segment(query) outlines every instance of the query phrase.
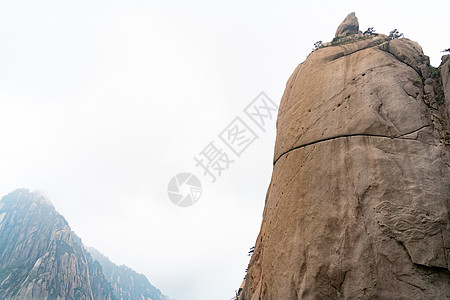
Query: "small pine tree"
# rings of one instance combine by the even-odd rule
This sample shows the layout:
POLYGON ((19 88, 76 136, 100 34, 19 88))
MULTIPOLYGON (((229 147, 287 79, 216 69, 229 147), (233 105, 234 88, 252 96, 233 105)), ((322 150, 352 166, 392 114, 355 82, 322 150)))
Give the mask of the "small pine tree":
POLYGON ((388 36, 390 40, 401 38, 404 36, 402 32, 401 34, 397 29, 392 30, 389 34, 389 36, 388 36))
POLYGON ((322 41, 318 41, 314 43, 314 50, 318 49, 319 48, 323 45, 322 41))
POLYGON ((365 35, 377 35, 375 32, 374 27, 370 27, 362 34, 365 35))

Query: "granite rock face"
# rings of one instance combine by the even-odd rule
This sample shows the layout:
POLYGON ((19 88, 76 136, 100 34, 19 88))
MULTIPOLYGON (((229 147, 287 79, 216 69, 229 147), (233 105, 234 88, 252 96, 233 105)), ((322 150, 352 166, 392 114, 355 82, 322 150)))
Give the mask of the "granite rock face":
POLYGON ((125 300, 143 299, 160 300, 170 300, 167 296, 163 295, 160 290, 151 285, 146 276, 139 274, 125 265, 118 266, 111 261, 97 250, 93 248, 88 248, 89 252, 92 256, 101 266, 103 270, 103 273, 107 280, 111 285, 114 294, 118 299, 125 300))
POLYGON ((338 27, 336 32, 335 37, 343 36, 347 36, 359 33, 359 23, 357 18, 354 12, 353 12, 348 15, 338 27))
MULTIPOLYGON (((440 69, 442 84, 442 88, 444 92, 445 98, 446 99, 450 99, 450 55, 446 55, 444 56, 443 56, 441 64, 440 69)), ((447 108, 446 106, 447 113, 450 117, 450 101, 446 101, 446 102, 447 108)))
POLYGON ((88 300, 140 299, 165 300, 169 299, 151 285, 145 277, 124 266, 130 276, 123 276, 113 282, 109 280, 109 268, 106 273, 101 262, 92 256, 86 249, 81 240, 70 228, 64 217, 59 214, 48 200, 38 193, 29 191, 25 189, 19 189, 2 198, 0 202, 0 299, 10 300, 73 299, 88 300))
MULTIPOLYGON (((418 44, 407 39, 389 40, 384 34, 342 45, 324 47, 313 52, 296 69, 289 79, 281 102, 278 116, 273 175, 267 194, 261 228, 242 288, 239 300, 274 299, 450 299, 450 148, 446 135, 449 131, 449 90, 445 90, 448 80, 448 60, 440 66, 442 80, 434 76, 428 60, 418 44)), ((341 27, 336 34, 344 32, 341 27)))
POLYGON ((102 274, 101 267, 94 263, 90 255, 85 251, 80 239, 71 231, 65 219, 55 211, 54 206, 38 193, 32 193, 24 189, 13 192, 2 198, 0 205, 0 299, 114 299, 111 288, 102 274))

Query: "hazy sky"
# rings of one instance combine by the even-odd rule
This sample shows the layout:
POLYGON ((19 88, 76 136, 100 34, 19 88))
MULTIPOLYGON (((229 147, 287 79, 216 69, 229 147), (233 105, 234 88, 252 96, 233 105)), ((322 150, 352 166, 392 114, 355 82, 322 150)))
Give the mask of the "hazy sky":
POLYGON ((229 300, 241 283, 249 258, 246 253, 253 246, 259 231, 266 190, 270 181, 276 122, 268 123, 266 133, 258 132, 259 137, 214 184, 196 168, 193 158, 207 146, 262 91, 278 104, 288 78, 297 65, 305 59, 316 41, 331 41, 337 27, 349 12, 355 11, 362 30, 371 27, 383 34, 397 27, 407 37, 419 42, 435 66, 439 65, 442 50, 450 47, 449 18, 450 4, 449 0, 427 2, 419 1, 205 1, 113 1, 109 0, 49 1, 0 0, 0 194, 4 195, 17 188, 39 189, 45 193, 86 245, 97 248, 116 263, 125 264, 142 273, 164 293, 179 300, 229 300), (180 209, 169 201, 166 190, 169 180, 180 172, 196 173, 203 184, 203 196, 194 206, 180 209))

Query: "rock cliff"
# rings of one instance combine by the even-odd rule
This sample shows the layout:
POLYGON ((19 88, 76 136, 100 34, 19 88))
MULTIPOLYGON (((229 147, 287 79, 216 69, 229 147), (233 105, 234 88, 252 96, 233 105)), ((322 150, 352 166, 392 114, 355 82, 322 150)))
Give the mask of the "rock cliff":
POLYGON ((104 276, 111 285, 113 292, 119 299, 124 300, 144 299, 159 300, 170 300, 169 298, 162 294, 160 290, 151 285, 145 276, 136 272, 130 268, 124 265, 119 266, 115 264, 97 250, 93 248, 88 248, 89 252, 96 261, 99 262, 102 267, 104 276))
POLYGON ((241 300, 274 299, 450 299, 450 294, 450 178, 449 113, 450 93, 449 74, 450 60, 447 55, 438 69, 431 67, 428 58, 417 43, 405 38, 393 40, 384 35, 364 35, 359 32, 357 17, 350 14, 339 27, 336 36, 346 37, 340 43, 338 38, 312 52, 304 62, 299 65, 289 79, 279 109, 273 173, 266 197, 263 220, 239 298, 241 300))
POLYGON ((2 198, 0 202, 0 299, 36 300, 45 299, 82 299, 108 300, 121 299, 169 300, 156 289, 150 285, 144 275, 140 275, 128 268, 134 274, 139 277, 139 281, 146 283, 145 287, 155 293, 140 293, 142 284, 137 288, 132 284, 124 284, 125 280, 117 280, 113 283, 109 281, 100 262, 93 259, 78 236, 72 232, 66 220, 56 211, 51 203, 38 193, 22 189, 13 192, 2 198), (123 290, 137 297, 124 297, 118 292, 123 290))
MULTIPOLYGON (((93 267, 93 260, 84 250, 80 241, 71 231, 65 219, 56 212, 52 205, 37 193, 31 193, 27 190, 18 190, 3 197, 0 205, 0 299, 111 299, 111 291, 109 285, 93 288, 95 275, 98 275, 98 269, 93 267)), ((96 285, 101 285, 101 281, 96 281, 96 285)))

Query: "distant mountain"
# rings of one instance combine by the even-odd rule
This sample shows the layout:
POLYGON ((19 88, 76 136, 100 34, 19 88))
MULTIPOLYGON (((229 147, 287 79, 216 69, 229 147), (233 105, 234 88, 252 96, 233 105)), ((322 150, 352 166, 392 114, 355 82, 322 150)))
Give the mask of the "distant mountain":
POLYGON ((64 217, 59 214, 48 200, 37 192, 31 192, 25 189, 19 189, 2 198, 0 202, 0 299, 56 299, 60 300, 71 299, 92 299, 107 300, 124 299, 169 300, 161 292, 152 286, 145 277, 124 266, 118 267, 102 256, 100 262, 94 259, 84 246, 81 240, 70 228, 64 217), (107 272, 103 271, 103 263, 107 272))
POLYGON ((124 265, 119 266, 115 264, 97 250, 93 248, 87 248, 87 249, 95 260, 99 262, 103 269, 103 273, 113 289, 113 293, 120 299, 128 300, 135 299, 169 300, 171 300, 162 294, 158 289, 151 285, 145 276, 136 272, 128 267, 124 265))

